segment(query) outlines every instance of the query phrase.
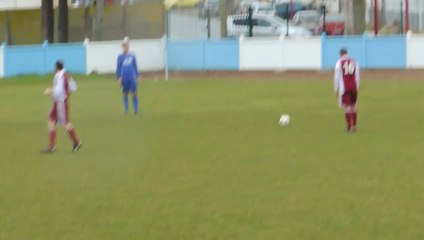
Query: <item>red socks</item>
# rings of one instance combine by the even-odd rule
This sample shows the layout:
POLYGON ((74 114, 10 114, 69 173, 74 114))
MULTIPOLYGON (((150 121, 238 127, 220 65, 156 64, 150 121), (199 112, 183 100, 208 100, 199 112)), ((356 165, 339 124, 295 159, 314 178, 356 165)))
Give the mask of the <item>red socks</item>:
POLYGON ((68 135, 73 142, 75 144, 79 144, 79 141, 76 135, 76 133, 74 129, 75 128, 72 128, 67 131, 68 135))
POLYGON ((352 125, 353 123, 352 118, 353 120, 352 115, 351 113, 345 113, 345 116, 347 124, 348 130, 349 130, 351 129, 353 125, 352 125))
POLYGON ((50 131, 49 136, 49 147, 54 147, 56 144, 56 131, 54 130, 52 131, 50 131))
POLYGON ((357 123, 357 112, 353 112, 355 113, 345 113, 346 123, 347 121, 348 130, 353 129, 351 128, 356 127, 357 123))

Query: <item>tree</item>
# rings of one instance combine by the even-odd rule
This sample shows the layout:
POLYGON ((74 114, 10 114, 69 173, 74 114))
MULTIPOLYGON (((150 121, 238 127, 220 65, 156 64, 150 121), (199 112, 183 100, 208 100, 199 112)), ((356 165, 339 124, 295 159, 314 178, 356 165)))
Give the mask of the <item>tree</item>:
POLYGON ((58 42, 63 43, 69 42, 68 41, 69 30, 68 15, 68 4, 67 0, 59 0, 58 13, 59 11, 58 18, 58 42))
POLYGON ((228 15, 233 13, 234 7, 234 0, 220 0, 219 3, 220 3, 219 6, 221 29, 221 36, 222 38, 226 38, 228 36, 227 25, 227 21, 228 15))
POLYGON ((122 23, 122 27, 124 34, 124 36, 127 36, 128 34, 128 26, 127 28, 128 22, 127 24, 128 18, 128 13, 127 15, 128 9, 128 1, 125 1, 123 4, 123 10, 122 23))
POLYGON ((95 13, 93 25, 93 40, 99 41, 102 37, 101 36, 101 27, 104 9, 104 0, 96 0, 95 4, 96 8, 95 13))
POLYGON ((90 7, 87 7, 87 5, 84 9, 84 26, 85 36, 86 38, 90 38, 92 34, 91 33, 92 27, 91 29, 92 19, 90 13, 90 7))
POLYGON ((366 10, 366 4, 365 0, 353 0, 353 12, 354 18, 353 16, 354 22, 354 34, 362 34, 365 32, 366 28, 365 16, 366 10))
POLYGON ((54 41, 54 17, 53 4, 53 0, 42 0, 41 12, 42 18, 42 41, 46 40, 51 43, 55 42, 54 41))
POLYGON ((227 27, 227 23, 226 23, 228 15, 227 10, 227 4, 228 0, 220 0, 219 3, 220 22, 221 30, 221 37, 224 38, 228 36, 227 27))
POLYGON ((365 13, 366 9, 365 0, 343 0, 342 3, 342 12, 345 17, 345 33, 350 35, 351 34, 362 34, 365 30, 365 13))
POLYGON ((379 16, 379 22, 380 26, 385 26, 387 24, 386 11, 386 0, 382 0, 381 3, 381 8, 379 16))
POLYGON ((345 33, 349 35, 352 34, 354 34, 353 17, 354 14, 353 9, 353 1, 351 0, 343 0, 342 5, 342 13, 345 17, 345 33))

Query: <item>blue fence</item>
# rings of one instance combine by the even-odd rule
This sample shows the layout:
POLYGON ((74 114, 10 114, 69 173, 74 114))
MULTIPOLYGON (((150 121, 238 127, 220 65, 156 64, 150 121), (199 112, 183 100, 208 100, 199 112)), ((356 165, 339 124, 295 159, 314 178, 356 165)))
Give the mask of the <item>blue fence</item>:
POLYGON ((68 71, 75 73, 85 74, 86 70, 86 50, 83 44, 43 44, 45 45, 29 46, 6 46, 4 49, 4 76, 8 77, 20 75, 37 74, 46 74, 52 72, 54 67, 54 63, 58 60, 62 60, 65 62, 65 66, 68 71))
POLYGON ((169 69, 174 70, 239 70, 239 42, 235 40, 209 41, 205 41, 169 41, 167 48, 167 56, 169 69))
POLYGON ((374 37, 370 37, 366 35, 361 36, 347 37, 330 37, 322 36, 322 63, 323 69, 333 69, 339 57, 338 50, 344 47, 349 50, 349 55, 355 58, 360 64, 361 68, 374 69, 389 69, 387 68, 402 69, 406 68, 406 59, 407 55, 406 44, 406 38, 402 36, 374 37))
MULTIPOLYGON (((343 47, 348 48, 350 55, 358 60, 362 68, 371 69, 406 69, 407 63, 407 42, 405 36, 374 37, 365 35, 359 36, 328 37, 324 35, 321 40, 320 52, 322 50, 322 57, 321 61, 322 69, 332 69, 339 58, 338 50, 343 47)), ((65 61, 65 66, 70 72, 75 73, 85 74, 87 67, 87 47, 82 44, 42 44, 44 45, 21 46, 3 46, 3 52, 3 77, 31 74, 45 74, 50 73, 53 69, 54 62, 60 59, 65 61)), ((228 40, 214 41, 201 40, 197 41, 167 41, 167 63, 170 70, 240 70, 241 55, 240 51, 251 49, 240 45, 239 40, 228 40)), ((247 54, 252 59, 252 55, 247 54)))

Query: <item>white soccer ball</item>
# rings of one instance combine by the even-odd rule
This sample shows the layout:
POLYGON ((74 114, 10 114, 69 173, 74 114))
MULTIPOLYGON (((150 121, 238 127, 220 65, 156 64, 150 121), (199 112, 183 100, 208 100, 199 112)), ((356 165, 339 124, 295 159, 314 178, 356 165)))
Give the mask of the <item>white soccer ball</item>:
POLYGON ((290 122, 290 116, 287 114, 283 114, 280 119, 279 122, 280 125, 283 126, 288 126, 290 122))

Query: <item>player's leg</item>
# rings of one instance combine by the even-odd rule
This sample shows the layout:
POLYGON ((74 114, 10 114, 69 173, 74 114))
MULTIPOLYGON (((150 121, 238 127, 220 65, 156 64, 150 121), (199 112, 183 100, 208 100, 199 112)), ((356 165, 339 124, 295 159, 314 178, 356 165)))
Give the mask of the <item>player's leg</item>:
POLYGON ((355 105, 353 112, 353 126, 356 130, 357 126, 357 119, 358 115, 357 110, 357 106, 355 105))
POLYGON ((138 97, 137 92, 133 92, 132 95, 132 99, 133 103, 134 113, 137 114, 139 110, 138 97))
POLYGON ((344 105, 345 115, 345 117, 347 125, 347 131, 351 131, 353 125, 352 118, 352 109, 351 105, 344 105))
POLYGON ((351 114, 352 110, 350 96, 349 92, 346 91, 342 96, 342 103, 345 113, 345 117, 347 125, 347 131, 350 131, 352 127, 352 118, 351 114))
POLYGON ((56 147, 56 134, 57 114, 57 106, 55 102, 54 104, 51 111, 50 112, 47 125, 49 133, 49 145, 41 150, 44 153, 51 153, 55 151, 56 147))
POLYGON ((132 98, 133 104, 134 113, 137 114, 139 109, 138 97, 137 90, 137 83, 134 83, 134 84, 131 89, 132 98))
POLYGON ((123 81, 122 84, 122 92, 124 108, 125 114, 127 114, 129 109, 129 104, 128 95, 130 91, 131 87, 131 85, 127 82, 129 81, 123 81))
POLYGON ((77 151, 82 145, 80 141, 77 136, 76 131, 73 126, 73 125, 70 120, 69 115, 69 102, 70 101, 66 100, 58 103, 57 107, 58 111, 58 122, 62 125, 63 125, 67 133, 73 144, 73 151, 77 151))
POLYGON ((127 114, 129 109, 129 105, 128 94, 129 96, 128 92, 123 92, 123 99, 125 114, 127 114))
POLYGON ((78 139, 75 128, 74 128, 72 123, 70 122, 69 122, 64 125, 64 126, 67 133, 73 144, 73 149, 71 149, 75 152, 79 150, 82 146, 82 142, 78 139))
POLYGON ((352 101, 354 104, 352 107, 352 120, 353 128, 352 128, 355 132, 357 129, 357 119, 358 115, 357 110, 357 97, 358 95, 356 91, 352 97, 352 101))

